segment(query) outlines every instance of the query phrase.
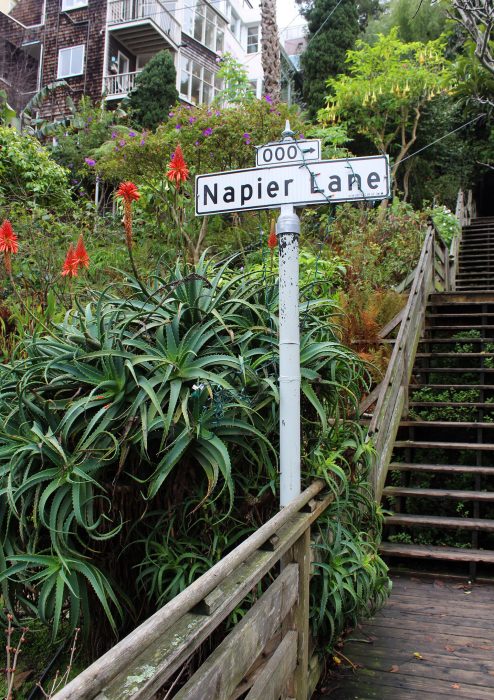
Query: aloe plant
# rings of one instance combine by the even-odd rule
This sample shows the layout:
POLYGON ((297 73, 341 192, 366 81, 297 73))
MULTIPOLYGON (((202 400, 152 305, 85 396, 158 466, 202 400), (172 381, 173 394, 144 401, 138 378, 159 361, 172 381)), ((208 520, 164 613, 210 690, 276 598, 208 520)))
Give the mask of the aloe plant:
MULTIPOLYGON (((226 263, 217 268, 202 258, 193 269, 175 268, 167 277, 155 276, 147 285, 131 278, 123 294, 110 287, 85 306, 76 306, 56 327, 53 336, 39 335, 23 340, 10 364, 0 366, 0 577, 5 603, 11 610, 30 611, 52 624, 55 636, 66 617, 71 628, 81 623, 87 632, 100 617, 114 633, 122 633, 208 568, 277 508, 278 398, 277 288, 275 280, 234 273, 226 263)), ((314 453, 322 454, 336 436, 335 427, 353 411, 368 374, 359 359, 337 341, 330 322, 335 303, 329 300, 303 305, 304 329, 301 345, 303 404, 303 459, 307 477, 323 472, 314 466, 314 453)))

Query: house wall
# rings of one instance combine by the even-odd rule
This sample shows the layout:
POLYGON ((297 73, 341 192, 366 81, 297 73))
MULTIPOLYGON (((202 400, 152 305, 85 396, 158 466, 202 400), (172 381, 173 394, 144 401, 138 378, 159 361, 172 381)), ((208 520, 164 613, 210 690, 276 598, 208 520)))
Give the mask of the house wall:
POLYGON ((38 25, 42 23, 43 19, 43 9, 44 4, 43 0, 20 0, 11 10, 9 14, 14 18, 26 26, 38 25))
POLYGON ((57 80, 59 49, 85 44, 84 69, 83 74, 64 78, 70 88, 57 90, 42 106, 42 117, 56 119, 66 114, 65 99, 67 93, 77 103, 84 94, 95 100, 101 99, 104 64, 105 32, 107 5, 107 0, 89 0, 87 6, 66 12, 59 12, 60 0, 47 0, 43 60, 43 84, 48 84, 57 80))

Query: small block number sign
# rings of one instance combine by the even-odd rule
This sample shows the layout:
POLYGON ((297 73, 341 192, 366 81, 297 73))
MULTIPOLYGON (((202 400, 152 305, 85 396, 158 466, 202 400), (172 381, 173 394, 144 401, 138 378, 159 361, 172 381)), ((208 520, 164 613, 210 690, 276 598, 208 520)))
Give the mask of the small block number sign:
POLYGON ((308 140, 290 141, 285 143, 281 142, 277 142, 257 147, 256 152, 256 166, 260 167, 280 165, 291 163, 314 161, 320 160, 321 148, 321 141, 317 139, 308 140))

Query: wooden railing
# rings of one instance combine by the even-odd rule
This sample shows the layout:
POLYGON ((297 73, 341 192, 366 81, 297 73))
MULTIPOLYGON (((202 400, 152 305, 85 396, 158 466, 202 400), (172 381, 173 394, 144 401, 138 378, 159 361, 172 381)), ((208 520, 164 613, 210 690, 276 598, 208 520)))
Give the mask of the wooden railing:
MULTIPOLYGON (((434 275, 436 243, 435 229, 429 226, 407 303, 385 377, 381 385, 376 407, 368 431, 369 438, 373 441, 376 452, 373 479, 375 498, 380 501, 398 427, 407 406, 407 389, 410 378, 418 342, 422 330, 427 300, 434 287, 434 275)), ((442 253, 447 254, 446 246, 442 253)))
POLYGON ((104 92, 107 97, 113 96, 126 95, 135 87, 135 80, 140 71, 135 71, 121 74, 115 74, 110 76, 106 76, 104 80, 104 92))
MULTIPOLYGON (((419 339, 423 329, 428 297, 433 291, 446 292, 454 291, 456 287, 456 276, 461 235, 454 238, 450 250, 431 222, 428 228, 418 264, 414 272, 411 290, 406 307, 388 326, 387 332, 400 323, 398 334, 384 379, 372 394, 360 406, 367 409, 373 401, 377 401, 368 432, 369 439, 373 441, 376 452, 373 479, 375 498, 380 501, 400 421, 408 412, 408 389, 419 339)), ((470 191, 466 197, 459 191, 456 215, 461 225, 466 225, 475 214, 475 205, 470 191)))
POLYGON ((179 691, 165 695, 180 700, 228 700, 244 696, 249 700, 288 698, 307 700, 317 680, 311 683, 309 669, 309 583, 311 563, 310 535, 312 523, 323 513, 334 499, 333 495, 323 495, 324 482, 318 480, 186 589, 85 670, 55 696, 53 700, 150 700, 160 688, 171 684, 198 648, 246 597, 268 574, 272 581, 263 594, 222 642, 218 645, 179 691))
POLYGON ((160 0, 111 0, 108 4, 108 14, 107 21, 109 25, 114 25, 131 22, 136 22, 145 19, 151 19, 163 33, 173 41, 177 46, 180 42, 181 38, 181 29, 180 24, 177 20, 166 8, 160 0))

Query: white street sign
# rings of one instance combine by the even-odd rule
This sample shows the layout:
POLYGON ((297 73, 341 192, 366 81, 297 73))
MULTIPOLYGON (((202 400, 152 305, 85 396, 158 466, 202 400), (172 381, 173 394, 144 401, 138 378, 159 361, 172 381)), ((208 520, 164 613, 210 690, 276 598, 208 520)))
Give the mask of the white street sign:
POLYGON ((319 161, 321 158, 321 141, 316 138, 311 140, 304 140, 272 143, 256 147, 256 167, 262 167, 300 162, 319 161))
POLYGON ((341 159, 263 168, 255 168, 196 176, 196 214, 200 215, 272 208, 278 208, 284 205, 303 206, 333 202, 377 200, 390 197, 390 176, 387 156, 369 156, 371 157, 341 159))

